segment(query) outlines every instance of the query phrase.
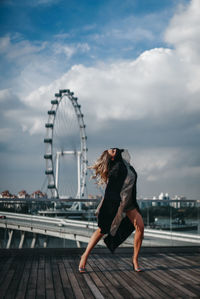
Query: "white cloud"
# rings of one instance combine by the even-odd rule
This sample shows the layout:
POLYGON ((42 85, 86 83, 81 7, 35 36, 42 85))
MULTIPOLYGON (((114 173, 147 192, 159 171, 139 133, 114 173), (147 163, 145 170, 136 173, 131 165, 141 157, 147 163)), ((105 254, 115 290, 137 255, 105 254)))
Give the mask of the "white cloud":
POLYGON ((181 6, 179 11, 174 15, 166 32, 165 37, 166 41, 171 44, 175 47, 175 52, 177 56, 180 60, 184 67, 184 72, 188 74, 185 84, 189 92, 188 96, 191 96, 191 100, 189 106, 187 102, 187 108, 193 111, 200 108, 200 103, 199 99, 200 87, 199 81, 200 75, 200 1, 196 0, 192 0, 189 5, 185 7, 181 6))
MULTIPOLYGON (((143 47, 147 46, 148 48, 157 41, 160 43, 162 37, 161 35, 166 27, 166 23, 169 18, 169 10, 165 11, 160 11, 160 13, 148 13, 138 16, 133 9, 132 13, 128 14, 128 16, 114 19, 112 18, 105 24, 101 28, 101 30, 91 33, 90 38, 93 44, 99 45, 103 45, 110 50, 115 47, 121 51, 122 47, 126 49, 130 47, 134 47, 138 48, 138 45, 143 45, 143 47)), ((115 50, 112 52, 116 54, 115 50)), ((122 2, 125 7, 124 1, 122 2)))
POLYGON ((24 56, 29 56, 27 55, 35 54, 40 52, 46 47, 47 43, 48 42, 31 42, 27 40, 15 40, 17 39, 13 36, 8 35, 1 38, 0 39, 0 52, 4 54, 9 60, 15 60, 19 58, 24 58, 24 56))
MULTIPOLYGON (((199 86, 197 78, 200 60, 196 55, 196 61, 195 65, 188 60, 188 56, 182 56, 181 46, 187 44, 187 40, 193 39, 194 33, 190 24, 191 39, 188 32, 176 40, 174 36, 179 34, 185 16, 191 16, 195 5, 198 5, 196 0, 194 0, 189 7, 180 13, 175 15, 166 32, 166 40, 173 42, 175 49, 157 48, 143 52, 136 60, 123 61, 119 61, 109 64, 99 64, 93 67, 86 67, 82 65, 75 65, 66 73, 61 77, 48 85, 44 85, 29 94, 22 97, 25 103, 32 108, 46 110, 54 93, 63 88, 69 88, 75 92, 76 96, 80 97, 80 101, 87 116, 87 122, 89 126, 96 120, 95 125, 92 126, 94 130, 99 128, 106 124, 110 119, 120 120, 136 120, 148 118, 160 121, 177 117, 181 118, 194 112, 200 111, 199 94, 199 86)), ((69 58, 76 50, 74 46, 68 48, 65 44, 55 45, 55 49, 59 52, 64 51, 69 58)), ((82 50, 88 50, 87 44, 80 44, 76 47, 82 50)), ((193 23, 195 32, 199 18, 193 23)), ((30 121, 30 126, 29 130, 33 132, 37 132, 37 130, 32 130, 30 121)), ((35 122, 32 126, 35 127, 35 122)))
POLYGON ((42 112, 35 109, 31 109, 30 107, 26 107, 23 109, 13 110, 11 109, 6 111, 4 114, 8 120, 13 121, 20 124, 23 132, 28 132, 31 134, 29 135, 38 134, 42 134, 44 137, 45 131, 45 127, 44 127, 46 119, 47 119, 47 114, 42 112))
POLYGON ((0 53, 5 53, 9 47, 10 45, 10 38, 9 36, 5 36, 1 38, 0 39, 0 53))
POLYGON ((21 69, 30 65, 37 60, 41 63, 43 59, 43 65, 45 65, 44 61, 47 60, 49 61, 58 60, 58 66, 59 64, 59 60, 63 60, 63 57, 60 57, 60 54, 64 54, 68 61, 74 54, 90 52, 90 46, 86 43, 70 43, 64 41, 65 34, 54 36, 54 39, 51 41, 30 41, 23 38, 23 36, 18 33, 14 34, 9 34, 5 36, 0 38, 0 53, 10 62, 15 63, 21 66, 21 69))
POLYGON ((178 177, 186 177, 189 175, 193 175, 193 176, 197 174, 200 168, 197 164, 197 166, 190 165, 190 166, 186 165, 189 160, 190 150, 179 148, 181 147, 153 147, 155 148, 138 149, 133 149, 133 155, 138 163, 137 168, 142 175, 146 177, 147 181, 159 181, 159 179, 171 178, 172 180, 178 177), (182 164, 183 160, 188 161, 182 164))
POLYGON ((90 46, 86 43, 69 44, 69 45, 64 43, 56 42, 52 45, 53 50, 55 54, 64 54, 68 60, 76 53, 81 52, 88 52, 90 50, 90 46))
POLYGON ((196 96, 193 96, 193 91, 188 86, 188 80, 192 85, 196 80, 192 75, 192 68, 190 73, 185 72, 183 61, 181 63, 179 58, 174 50, 160 48, 144 52, 135 60, 118 62, 110 64, 101 64, 95 67, 86 67, 82 65, 75 65, 65 74, 60 78, 47 86, 43 86, 31 93, 24 100, 32 106, 36 106, 43 101, 43 106, 47 100, 58 90, 67 87, 74 91, 77 96, 80 96, 80 100, 84 108, 88 115, 92 116, 100 122, 111 119, 125 120, 130 119, 144 119, 148 117, 160 119, 179 113, 189 113, 192 107, 198 108, 196 104, 196 96))
POLYGON ((129 29, 128 27, 128 30, 116 29, 114 29, 107 33, 106 36, 108 38, 113 38, 125 40, 131 40, 135 42, 146 40, 153 40, 155 37, 152 31, 148 30, 147 29, 138 27, 134 28, 131 25, 129 29))
POLYGON ((8 89, 2 89, 4 90, 0 90, 0 102, 5 102, 8 97, 10 97, 10 90, 8 89))
MULTIPOLYGON (((188 41, 195 39, 198 26, 200 26, 200 18, 196 18, 196 11, 200 2, 194 0, 188 8, 176 14, 173 18, 166 32, 166 40, 174 44, 175 49, 157 48, 143 52, 136 60, 123 61, 119 61, 109 64, 102 64, 92 67, 86 67, 82 65, 75 65, 66 73, 61 77, 50 84, 39 87, 32 92, 28 92, 28 95, 21 93, 21 97, 26 104, 31 107, 37 109, 47 109, 49 100, 54 94, 58 90, 66 87, 71 89, 75 92, 76 96, 80 96, 80 100, 88 116, 88 122, 97 119, 97 126, 102 126, 102 122, 111 119, 122 120, 133 119, 131 120, 145 119, 147 116, 156 119, 160 120, 177 114, 186 115, 194 111, 200 110, 199 95, 200 88, 198 80, 199 68, 200 59, 196 55, 195 65, 188 60, 188 55, 183 55, 182 47, 184 48, 188 41), (185 27, 187 24, 189 28, 186 32, 181 29, 186 18, 185 27), (194 20, 190 23, 188 23, 190 18, 194 20), (194 13, 195 17, 191 18, 194 13)), ((38 64, 38 68, 30 63, 20 74, 20 80, 27 89, 33 90, 34 87, 33 82, 37 83, 35 86, 41 85, 46 74, 50 72, 48 64, 42 65, 38 64), (42 69, 46 65, 47 67, 42 76, 42 69)), ((55 43, 51 46, 55 54, 64 53, 68 59, 78 51, 89 51, 89 44, 66 45, 65 43, 55 43)), ((40 51, 46 44, 44 43, 38 46, 34 45, 31 46, 27 41, 22 41, 11 50, 10 56, 14 56, 14 49, 18 48, 22 50, 22 54, 40 51), (23 43, 26 47, 21 47, 23 43)), ((8 47, 10 42, 6 37, 2 42, 3 48, 8 47)), ((199 43, 194 44, 198 49, 199 43)), ((15 52, 15 56, 20 55, 15 52)))
POLYGON ((14 131, 13 129, 9 128, 0 128, 0 142, 5 142, 9 141, 12 136, 13 138, 14 131))
POLYGON ((38 88, 39 86, 48 84, 60 76, 69 66, 70 60, 74 54, 85 53, 90 51, 90 46, 86 43, 72 43, 64 42, 62 38, 56 38, 51 41, 31 41, 25 40, 21 34, 17 33, 15 34, 9 34, 1 38, 0 39, 0 52, 3 58, 4 67, 15 66, 11 68, 18 71, 18 75, 14 78, 9 78, 10 85, 14 86, 15 91, 20 98, 38 88))
POLYGON ((192 0, 189 5, 185 6, 181 6, 178 12, 174 16, 171 21, 166 31, 165 38, 167 42, 175 46, 177 53, 186 61, 190 61, 196 63, 197 59, 199 63, 200 53, 200 0, 192 0))
POLYGON ((61 44, 57 43, 56 42, 53 46, 53 47, 55 54, 61 54, 61 53, 65 54, 66 58, 69 59, 73 56, 76 51, 75 47, 61 44))

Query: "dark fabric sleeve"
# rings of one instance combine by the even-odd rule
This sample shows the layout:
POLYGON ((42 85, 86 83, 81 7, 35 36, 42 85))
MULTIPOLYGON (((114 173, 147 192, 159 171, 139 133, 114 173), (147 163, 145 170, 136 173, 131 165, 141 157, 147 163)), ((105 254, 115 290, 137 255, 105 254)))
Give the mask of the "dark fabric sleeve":
POLYGON ((108 248, 113 254, 115 250, 121 243, 122 243, 126 240, 135 229, 135 228, 129 218, 126 216, 122 221, 117 231, 117 232, 114 237, 110 234, 108 234, 104 240, 104 242, 108 248))
POLYGON ((120 171, 122 166, 122 162, 118 162, 120 161, 117 162, 113 165, 111 165, 109 170, 108 173, 108 178, 112 178, 110 177, 116 178, 120 175, 120 171))

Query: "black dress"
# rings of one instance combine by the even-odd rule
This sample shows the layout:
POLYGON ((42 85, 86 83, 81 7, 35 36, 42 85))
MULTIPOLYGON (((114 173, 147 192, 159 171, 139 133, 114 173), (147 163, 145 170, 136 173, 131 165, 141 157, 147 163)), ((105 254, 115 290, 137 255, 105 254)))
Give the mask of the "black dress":
POLYGON ((110 160, 109 164, 108 179, 108 183, 105 190, 105 194, 103 199, 99 206, 98 219, 98 226, 103 234, 108 234, 104 240, 108 248, 113 252, 117 246, 118 246, 133 232, 134 228, 133 224, 125 214, 126 211, 136 208, 139 212, 139 207, 136 200, 136 190, 137 174, 134 168, 129 164, 124 161, 121 156, 121 152, 118 148, 114 161, 110 160), (133 178, 130 182, 129 177, 133 178))
POLYGON ((118 160, 120 161, 115 161, 112 163, 111 161, 110 169, 108 175, 109 180, 105 190, 104 199, 103 203, 100 210, 98 217, 98 227, 100 227, 103 234, 106 234, 110 232, 110 228, 113 220, 117 212, 121 200, 120 193, 122 186, 127 174, 127 171, 125 166, 122 160, 118 160))

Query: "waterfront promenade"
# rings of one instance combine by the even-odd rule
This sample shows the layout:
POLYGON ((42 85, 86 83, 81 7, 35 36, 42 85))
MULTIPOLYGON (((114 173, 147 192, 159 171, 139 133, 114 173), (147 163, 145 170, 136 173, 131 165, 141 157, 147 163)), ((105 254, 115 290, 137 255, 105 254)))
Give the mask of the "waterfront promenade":
POLYGON ((95 248, 88 260, 87 269, 87 273, 81 274, 77 270, 80 257, 83 249, 79 248, 69 249, 0 249, 0 290, 1 298, 60 298, 88 298, 154 298, 200 298, 200 246, 193 247, 153 247, 149 248, 145 247, 141 249, 140 265, 145 271, 138 274, 132 270, 131 260, 132 248, 118 248, 115 254, 111 254, 106 248, 95 248))

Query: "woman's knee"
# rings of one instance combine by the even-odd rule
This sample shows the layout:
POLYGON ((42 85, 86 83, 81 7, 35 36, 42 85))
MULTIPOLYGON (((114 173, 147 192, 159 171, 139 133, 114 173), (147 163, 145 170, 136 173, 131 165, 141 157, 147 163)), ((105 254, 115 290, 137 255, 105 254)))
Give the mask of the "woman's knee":
POLYGON ((139 226, 141 231, 144 232, 144 223, 142 218, 140 214, 140 219, 141 217, 139 226))
POLYGON ((144 223, 141 215, 139 213, 138 215, 135 222, 135 228, 138 233, 142 238, 144 234, 144 223))
POLYGON ((141 221, 139 226, 140 228, 141 233, 144 234, 144 223, 142 218, 141 216, 141 221))
POLYGON ((144 236, 144 225, 143 223, 140 227, 140 232, 142 239, 144 236))
POLYGON ((144 232, 144 227, 141 223, 141 225, 135 225, 135 229, 137 233, 143 236, 144 232))
POLYGON ((105 235, 101 232, 101 228, 99 228, 98 227, 97 232, 100 236, 104 236, 105 235))

